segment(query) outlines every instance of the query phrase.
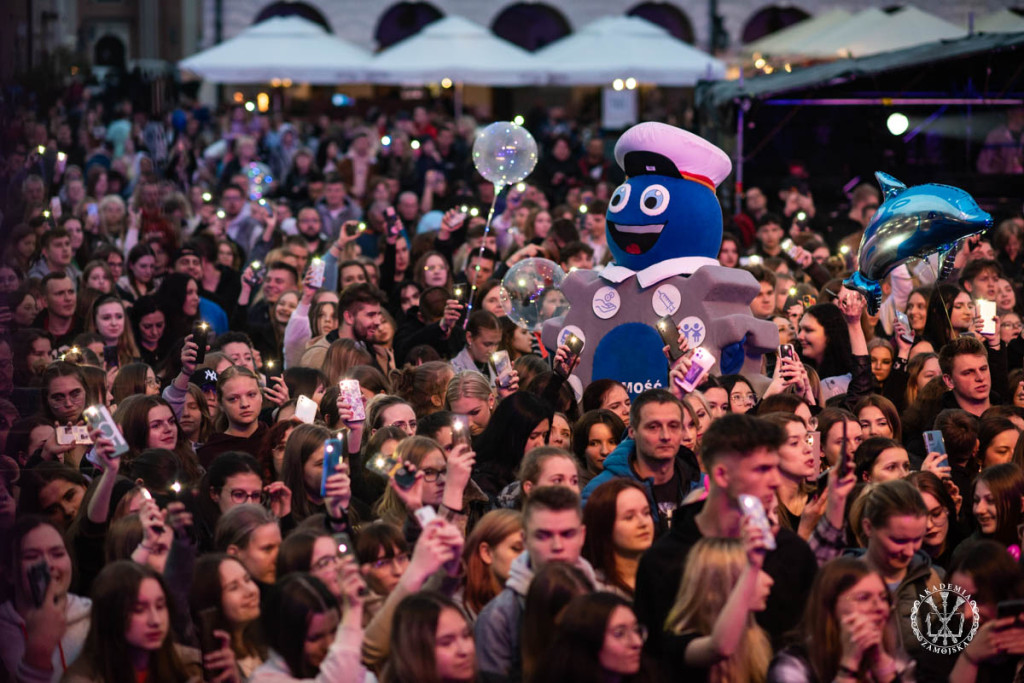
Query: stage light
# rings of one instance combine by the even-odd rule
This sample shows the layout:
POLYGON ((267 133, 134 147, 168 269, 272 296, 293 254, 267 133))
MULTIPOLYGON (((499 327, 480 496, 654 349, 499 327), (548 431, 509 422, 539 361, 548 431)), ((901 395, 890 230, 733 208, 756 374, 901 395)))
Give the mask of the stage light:
POLYGON ((894 112, 887 118, 886 125, 890 133, 895 136, 901 135, 907 131, 909 127, 909 121, 906 115, 899 112, 894 112))

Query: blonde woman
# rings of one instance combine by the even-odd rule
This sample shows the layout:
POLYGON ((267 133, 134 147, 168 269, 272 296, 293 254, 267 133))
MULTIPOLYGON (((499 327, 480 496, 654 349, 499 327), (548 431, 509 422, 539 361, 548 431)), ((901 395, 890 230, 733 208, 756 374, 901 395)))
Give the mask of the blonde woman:
POLYGON ((773 581, 762 568, 764 556, 763 536, 747 518, 744 522, 743 539, 705 538, 697 542, 689 552, 678 594, 665 625, 666 635, 663 640, 664 666, 670 680, 706 680, 713 683, 760 683, 764 681, 773 653, 767 634, 754 620, 754 613, 764 610, 773 581))
POLYGON ((495 407, 496 398, 488 379, 478 372, 467 369, 456 374, 448 384, 445 396, 445 408, 453 413, 466 415, 469 421, 471 434, 474 438, 483 432, 490 420, 491 415, 495 407))

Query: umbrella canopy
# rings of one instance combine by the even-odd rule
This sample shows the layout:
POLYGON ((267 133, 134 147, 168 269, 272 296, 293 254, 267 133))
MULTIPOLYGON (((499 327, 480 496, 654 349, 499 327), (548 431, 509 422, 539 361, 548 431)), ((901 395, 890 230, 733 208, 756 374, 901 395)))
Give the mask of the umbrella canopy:
POLYGON ((494 35, 491 31, 460 16, 448 16, 426 26, 418 33, 381 52, 373 58, 368 68, 368 79, 370 83, 415 84, 438 82, 446 78, 457 83, 497 86, 522 86, 543 84, 545 80, 543 72, 537 68, 535 56, 519 47, 494 35))
POLYGON ((973 29, 977 32, 1002 33, 1009 33, 1024 32, 1024 17, 1009 9, 1005 9, 988 15, 975 21, 973 29))
POLYGON ((550 83, 558 85, 584 85, 607 84, 616 79, 632 77, 641 82, 670 86, 691 86, 701 79, 713 80, 724 78, 725 66, 723 62, 677 39, 666 30, 640 17, 614 16, 599 19, 572 34, 554 42, 535 54, 550 78, 550 83))
POLYGON ((274 17, 247 28, 236 36, 178 62, 180 68, 194 73, 209 81, 227 83, 265 83, 275 79, 290 79, 295 82, 330 85, 363 80, 370 56, 368 52, 329 33, 322 26, 297 16, 274 17))
POLYGON ((964 29, 910 5, 891 14, 872 8, 865 10, 854 15, 847 21, 787 46, 786 53, 810 57, 865 56, 896 50, 941 40, 955 39, 967 35, 964 29))
POLYGON ((844 9, 838 8, 827 11, 823 14, 808 18, 767 35, 744 46, 743 51, 749 54, 757 53, 770 55, 783 52, 785 47, 799 42, 818 33, 831 29, 849 20, 852 14, 844 9))

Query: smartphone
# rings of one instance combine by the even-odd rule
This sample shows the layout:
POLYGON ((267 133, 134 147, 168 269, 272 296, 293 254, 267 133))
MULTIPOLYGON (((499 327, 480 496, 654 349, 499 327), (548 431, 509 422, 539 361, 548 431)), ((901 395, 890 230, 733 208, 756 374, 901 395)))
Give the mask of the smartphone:
POLYGON ((57 425, 55 429, 57 443, 60 445, 68 445, 74 443, 74 437, 72 427, 63 425, 57 425))
POLYGON ((895 315, 898 321, 902 324, 905 329, 906 334, 901 334, 900 336, 906 343, 913 343, 914 339, 914 334, 909 322, 909 319, 905 312, 896 311, 895 315))
POLYGON ((28 579, 33 601, 37 609, 42 606, 51 580, 51 574, 49 564, 43 560, 29 567, 28 572, 28 579))
POLYGON ((342 557, 355 557, 355 547, 349 534, 342 532, 333 534, 333 539, 336 544, 337 550, 337 554, 342 557))
POLYGON ((995 334, 997 330, 995 317, 997 313, 997 307, 995 302, 982 299, 976 300, 978 316, 983 319, 983 326, 981 330, 982 334, 990 335, 995 334))
POLYGON ((565 371, 559 365, 554 371, 564 377, 568 376, 562 372, 572 373, 571 372, 585 347, 585 341, 581 338, 571 332, 565 339, 564 344, 568 349, 569 353, 565 363, 565 371))
POLYGON ((798 358, 794 346, 791 344, 782 344, 779 346, 778 353, 780 358, 785 358, 795 362, 798 358))
POLYGON ((91 202, 87 204, 87 215, 94 218, 98 216, 98 208, 97 203, 91 202))
POLYGON ((793 257, 795 246, 793 240, 789 238, 787 238, 782 241, 780 245, 783 250, 790 258, 795 258, 793 257))
POLYGON ((679 345, 678 340, 679 333, 677 325, 671 316, 667 315, 659 319, 656 324, 658 332, 664 343, 668 348, 671 361, 676 361, 683 355, 683 351, 679 345))
POLYGON ((103 355, 104 363, 107 369, 115 368, 119 367, 119 361, 117 345, 105 345, 103 348, 103 355))
POLYGON ((389 207, 385 212, 384 216, 386 229, 389 235, 396 236, 400 233, 401 229, 399 216, 393 207, 389 207))
POLYGON ((1015 617, 1019 620, 1024 614, 1024 600, 1018 599, 1008 600, 997 603, 997 618, 1001 619, 1007 617, 1015 617))
POLYGON ((349 224, 345 226, 345 232, 347 236, 352 237, 357 235, 366 231, 367 227, 365 222, 360 222, 357 224, 349 224))
POLYGON ((281 377, 283 371, 278 362, 273 359, 269 359, 264 362, 265 369, 265 373, 269 381, 270 380, 277 377, 281 377))
POLYGON ((944 438, 941 430, 929 430, 922 433, 927 453, 939 453, 945 456, 938 464, 939 466, 948 467, 949 465, 947 453, 944 443, 944 438))
POLYGON ((469 288, 468 285, 457 284, 453 287, 452 294, 452 298, 464 305, 467 301, 469 288))
POLYGON ((221 646, 220 641, 214 634, 219 625, 219 616, 217 607, 209 607, 198 611, 196 618, 199 629, 199 640, 200 648, 203 654, 207 654, 219 650, 221 646))
POLYGON ((298 395, 294 416, 305 424, 311 424, 315 421, 318 407, 315 401, 303 395, 298 395))
MULTIPOLYGON (((150 491, 147 488, 143 487, 140 490, 142 496, 145 500, 152 501, 154 500, 154 498, 150 491)), ((157 525, 152 528, 159 534, 163 534, 165 529, 163 525, 157 525)))
POLYGON ((335 473, 338 465, 342 462, 345 450, 345 434, 339 433, 337 437, 328 439, 324 443, 324 457, 322 469, 321 491, 320 492, 321 497, 326 497, 327 493, 326 488, 328 477, 335 473))
POLYGON ((830 469, 827 469, 816 477, 813 490, 809 493, 809 499, 812 501, 819 499, 826 489, 828 484, 828 477, 830 473, 830 469))
POLYGON ((411 469, 403 463, 393 456, 386 456, 382 454, 377 454, 367 460, 366 467, 369 470, 386 478, 393 478, 398 486, 403 490, 407 490, 411 488, 415 482, 416 474, 415 468, 411 469))
POLYGON ((774 550, 777 546, 766 512, 760 499, 754 496, 745 494, 739 495, 739 504, 744 516, 749 516, 762 531, 764 538, 764 547, 769 550, 774 550))
POLYGON ((311 274, 311 285, 318 289, 323 286, 325 271, 325 263, 320 257, 313 257, 309 267, 311 274))
POLYGON ((504 350, 500 350, 493 353, 491 357, 491 362, 495 372, 497 386, 503 389, 507 388, 511 380, 511 374, 513 370, 513 366, 508 352, 504 350))
POLYGON ((677 385, 686 392, 691 392, 704 381, 706 376, 714 365, 716 361, 715 357, 703 347, 698 347, 694 352, 691 358, 691 365, 689 369, 685 374, 683 378, 676 378, 677 385))
POLYGON ((339 389, 340 395, 344 397, 353 412, 353 421, 361 421, 366 419, 365 406, 363 402, 360 383, 355 379, 343 379, 339 381, 339 389))
POLYGON ((130 450, 128 445, 106 406, 101 403, 87 408, 83 411, 83 416, 90 429, 98 429, 104 436, 112 441, 115 449, 112 457, 119 457, 130 450))
POLYGON ((465 415, 454 415, 452 418, 452 449, 462 444, 471 446, 471 439, 469 418, 465 415))
POLYGON ((208 344, 208 339, 209 325, 204 321, 197 321, 193 324, 191 333, 193 342, 198 346, 195 363, 199 367, 205 360, 206 348, 208 344))
POLYGON ((812 449, 815 458, 820 462, 821 454, 821 435, 819 431, 807 431, 807 440, 812 449))

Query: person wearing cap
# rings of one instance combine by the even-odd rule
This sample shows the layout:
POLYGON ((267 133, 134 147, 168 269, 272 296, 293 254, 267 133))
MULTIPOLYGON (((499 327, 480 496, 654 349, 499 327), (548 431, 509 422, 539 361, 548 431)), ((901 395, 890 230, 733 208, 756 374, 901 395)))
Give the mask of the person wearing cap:
MULTIPOLYGON (((203 262, 199 246, 195 243, 187 242, 173 254, 172 271, 192 276, 198 283, 203 283, 203 262)), ((201 294, 198 314, 200 319, 210 325, 215 334, 223 334, 230 329, 227 314, 221 306, 201 294)))

